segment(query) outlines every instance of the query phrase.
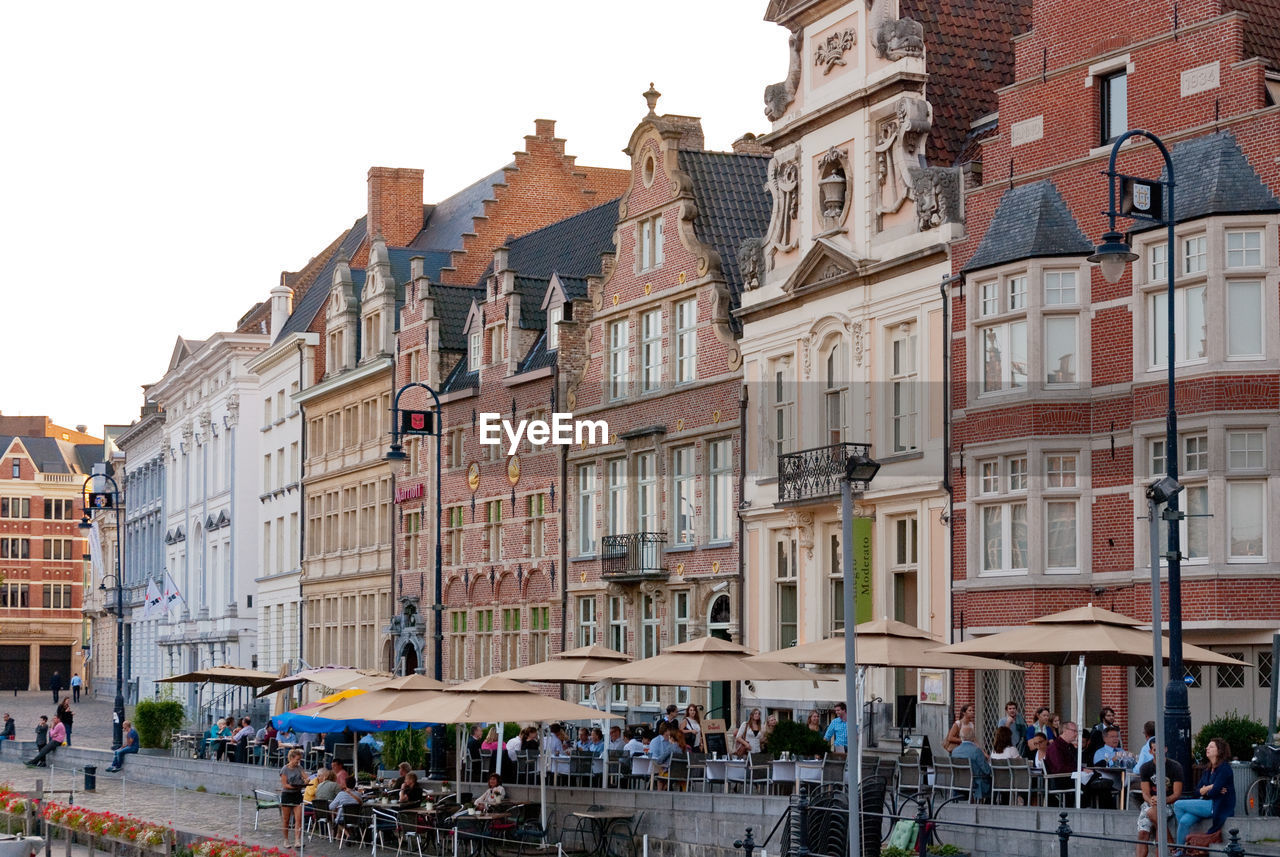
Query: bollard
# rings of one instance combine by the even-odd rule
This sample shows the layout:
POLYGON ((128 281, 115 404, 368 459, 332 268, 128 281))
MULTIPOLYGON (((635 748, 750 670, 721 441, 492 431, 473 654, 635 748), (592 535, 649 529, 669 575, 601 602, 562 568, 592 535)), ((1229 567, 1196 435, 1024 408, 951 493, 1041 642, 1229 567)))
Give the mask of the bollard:
POLYGON ((97 769, 95 765, 86 765, 84 769, 84 791, 89 792, 96 791, 96 777, 97 769))
POLYGON ((927 850, 931 837, 932 823, 929 819, 926 801, 920 800, 918 804, 916 819, 917 827, 917 834, 916 849, 918 857, 927 857, 927 850))
POLYGON ((1231 829, 1228 831, 1229 837, 1229 841, 1225 848, 1226 854, 1232 857, 1243 857, 1245 851, 1239 839, 1239 829, 1231 829))
POLYGON ((238 806, 237 810, 238 838, 243 838, 243 794, 238 795, 238 806))
POLYGON ((743 839, 736 840, 733 844, 736 849, 741 849, 746 857, 752 857, 756 846, 753 836, 751 827, 745 828, 745 835, 743 839))
POLYGON ((808 846, 807 824, 809 803, 806 795, 802 794, 796 806, 796 829, 797 857, 809 857, 810 853, 808 846))
POLYGON ((1060 857, 1068 857, 1069 853, 1069 841, 1072 831, 1068 823, 1068 812, 1060 812, 1060 823, 1056 831, 1060 844, 1060 857))

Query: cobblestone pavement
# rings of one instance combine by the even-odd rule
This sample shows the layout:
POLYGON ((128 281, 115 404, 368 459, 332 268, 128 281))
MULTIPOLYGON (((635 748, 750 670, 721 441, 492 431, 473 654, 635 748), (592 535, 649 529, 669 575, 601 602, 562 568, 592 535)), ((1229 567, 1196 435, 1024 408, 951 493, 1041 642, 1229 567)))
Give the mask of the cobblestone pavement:
MULTIPOLYGON (((89 694, 82 693, 79 703, 72 703, 72 710, 74 715, 71 742, 73 746, 110 749, 112 741, 113 711, 113 697, 92 698, 89 694)), ((55 708, 51 691, 33 691, 14 694, 10 692, 0 692, 0 713, 7 712, 14 716, 16 738, 21 741, 33 741, 35 728, 40 715, 48 715, 52 721, 55 708)), ((70 694, 63 691, 61 698, 69 698, 70 694)))

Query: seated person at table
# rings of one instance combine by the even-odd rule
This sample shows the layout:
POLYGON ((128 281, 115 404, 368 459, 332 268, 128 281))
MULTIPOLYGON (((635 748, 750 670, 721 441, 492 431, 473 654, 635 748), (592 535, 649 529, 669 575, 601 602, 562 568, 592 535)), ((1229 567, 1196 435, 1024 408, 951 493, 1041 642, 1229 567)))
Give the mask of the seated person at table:
POLYGON ((540 748, 540 744, 537 726, 529 726, 522 732, 522 742, 521 749, 526 752, 537 753, 540 748))
POLYGON ((645 733, 642 727, 637 726, 630 734, 630 739, 623 745, 622 752, 628 755, 644 755, 648 750, 645 740, 645 733))
MULTIPOLYGON (((1154 839, 1158 823, 1156 814, 1157 788, 1155 781, 1154 736, 1144 744, 1144 749, 1150 758, 1137 769, 1143 801, 1139 810, 1138 823, 1138 843, 1136 857, 1147 857, 1148 849, 1147 842, 1154 839)), ((1173 804, 1181 797, 1183 772, 1179 763, 1166 757, 1165 772, 1166 813, 1168 820, 1166 827, 1167 839, 1170 844, 1174 844, 1176 825, 1173 804)))
POLYGON ((1045 764, 1046 750, 1048 743, 1044 734, 1040 733, 1036 733, 1028 736, 1027 741, 1027 758, 1029 765, 1033 768, 1043 770, 1045 764))
POLYGON ((344 816, 344 809, 348 806, 358 806, 362 805, 362 799, 357 791, 351 788, 339 787, 338 791, 330 802, 330 809, 335 813, 334 818, 336 823, 341 824, 345 823, 344 816))
POLYGON ((413 808, 421 805, 425 797, 424 789, 419 782, 416 774, 411 771, 406 775, 400 790, 398 799, 401 809, 413 808))
POLYGON ((466 749, 468 758, 474 760, 482 758, 483 727, 478 724, 471 726, 470 735, 467 742, 466 749))
POLYGON ((475 807, 482 812, 487 812, 507 799, 505 790, 501 784, 501 777, 496 773, 491 773, 488 779, 488 789, 474 801, 475 807))
POLYGON ((26 763, 28 766, 47 767, 46 758, 66 742, 66 729, 61 720, 55 719, 49 733, 48 741, 32 759, 26 763))
POLYGON ((240 722, 240 726, 234 733, 232 737, 238 742, 242 739, 253 740, 256 736, 256 732, 251 725, 251 721, 249 717, 243 717, 240 722))
POLYGON ((604 740, 603 731, 598 727, 591 728, 590 737, 586 749, 594 755, 599 755, 603 752, 604 746, 604 740))
POLYGON ((558 722, 553 724, 549 727, 548 734, 546 739, 548 755, 554 756, 563 755, 566 751, 565 744, 564 725, 558 722))
MULTIPOLYGON (((225 752, 225 743, 219 739, 230 736, 230 732, 227 728, 225 718, 219 718, 208 730, 205 737, 206 748, 211 748, 211 752, 216 759, 221 760, 225 752)), ((206 749, 206 756, 210 752, 206 749)))
POLYGON ((1022 758, 1014 741, 1013 732, 1009 726, 1001 725, 996 729, 993 740, 991 759, 1015 759, 1022 758))
POLYGON ((331 770, 335 780, 341 788, 347 788, 350 784, 350 777, 342 761, 335 759, 331 762, 331 770))
POLYGON ((505 747, 508 759, 513 762, 516 761, 523 747, 524 740, 527 733, 527 729, 521 729, 518 734, 506 742, 505 747))
POLYGON ((658 721, 657 733, 651 740, 649 744, 649 753, 659 770, 664 770, 675 750, 675 746, 667 736, 671 728, 666 720, 658 721))
POLYGON ((609 738, 607 742, 607 746, 611 754, 615 754, 621 751, 624 745, 621 727, 617 725, 611 725, 609 731, 609 738))
POLYGON ((1067 721, 1061 724, 1060 732, 1048 742, 1045 752, 1043 769, 1050 777, 1048 786, 1051 790, 1066 792, 1073 791, 1073 783, 1070 775, 1076 771, 1077 752, 1075 743, 1078 738, 1078 730, 1074 721, 1067 721))
POLYGON ((332 802, 342 789, 334 779, 331 771, 327 769, 321 769, 317 775, 317 783, 312 800, 324 800, 332 802))
POLYGON ((575 744, 576 749, 585 751, 589 749, 590 740, 591 736, 589 728, 585 727, 579 727, 578 734, 575 744))
POLYGON ((1109 764, 1116 755, 1124 752, 1121 745, 1119 728, 1113 725, 1108 725, 1103 729, 1101 746, 1096 749, 1092 761, 1094 765, 1104 766, 1109 764))
POLYGON ((295 732, 290 726, 283 735, 278 738, 282 742, 287 741, 291 743, 296 743, 301 746, 308 747, 316 743, 318 739, 318 734, 311 732, 295 732))
POLYGON ((973 796, 979 802, 984 800, 991 794, 992 784, 992 769, 984 751, 975 744, 976 728, 970 723, 963 723, 959 730, 960 743, 951 750, 952 759, 964 759, 968 761, 973 776, 973 796))
POLYGON ((403 786, 406 779, 411 770, 411 765, 407 762, 401 762, 398 766, 398 776, 392 780, 390 788, 393 790, 398 790, 403 786))

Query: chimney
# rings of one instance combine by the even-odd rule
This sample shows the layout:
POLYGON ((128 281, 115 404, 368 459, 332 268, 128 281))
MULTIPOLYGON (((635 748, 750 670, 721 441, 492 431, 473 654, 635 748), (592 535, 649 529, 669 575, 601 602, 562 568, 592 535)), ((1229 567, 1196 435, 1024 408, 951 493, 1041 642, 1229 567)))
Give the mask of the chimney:
POLYGON ((87 433, 87 425, 81 424, 75 425, 75 430, 79 433, 83 434, 87 433))
POLYGON ((270 322, 269 333, 274 337, 278 336, 288 318, 291 314, 293 305, 293 290, 286 286, 282 282, 270 291, 270 322))
POLYGON ((754 133, 747 132, 737 139, 732 144, 732 148, 735 153, 744 154, 767 155, 772 154, 772 149, 760 142, 758 137, 754 133))
POLYGON ((370 235, 382 235, 389 246, 398 247, 407 246, 422 228, 424 220, 423 199, 423 173, 422 169, 371 167, 368 173, 368 215, 367 230, 370 235))
POLYGON ((410 258, 410 266, 411 280, 415 281, 424 276, 424 269, 425 257, 421 256, 414 256, 410 258))
POLYGON ((704 147, 704 137, 701 122, 699 117, 672 114, 662 115, 661 119, 666 125, 680 133, 680 138, 676 147, 682 150, 702 151, 704 147))
POLYGON ((509 259, 509 251, 508 247, 504 245, 494 249, 493 254, 493 269, 495 274, 500 274, 508 269, 509 259))

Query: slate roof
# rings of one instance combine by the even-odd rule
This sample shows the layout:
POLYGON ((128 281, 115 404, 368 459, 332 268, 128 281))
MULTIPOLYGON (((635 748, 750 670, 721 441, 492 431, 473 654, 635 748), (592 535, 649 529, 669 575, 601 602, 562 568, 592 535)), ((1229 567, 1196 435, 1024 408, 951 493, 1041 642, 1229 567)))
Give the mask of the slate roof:
POLYGON ((542 307, 542 303, 549 285, 549 278, 526 277, 518 275, 514 278, 516 291, 521 295, 521 317, 519 321, 519 327, 523 329, 542 330, 546 328, 546 314, 542 307))
POLYGON ((479 383, 479 371, 467 371, 467 355, 463 354, 458 361, 443 383, 439 392, 443 394, 459 390, 478 387, 479 383))
POLYGON ((444 350, 465 351, 467 346, 466 339, 463 330, 473 300, 483 301, 484 291, 478 288, 432 284, 430 288, 436 314, 440 319, 440 345, 444 350))
POLYGON ((299 301, 295 305, 293 311, 276 337, 276 341, 293 333, 306 331, 310 326, 327 301, 338 256, 344 256, 349 259, 355 252, 367 236, 367 221, 365 217, 358 218, 342 239, 337 253, 332 254, 314 277, 299 301))
POLYGON ((433 206, 428 211, 425 206, 426 221, 423 228, 408 245, 411 249, 449 251, 463 249, 462 235, 474 231, 473 217, 484 214, 483 202, 493 197, 493 184, 505 182, 505 167, 484 177, 433 206))
MULTIPOLYGON (((509 267, 522 277, 548 280, 553 273, 578 277, 599 275, 601 271, 601 254, 614 252, 613 240, 618 216, 619 199, 611 200, 519 237, 507 240, 509 267)), ((482 277, 481 282, 493 273, 491 263, 482 277)))
MULTIPOLYGON (((19 440, 39 472, 65 474, 72 472, 56 439, 40 436, 0 435, 0 451, 7 451, 15 438, 19 440)), ((95 447, 101 449, 100 444, 95 447)))
POLYGON ((1032 0, 900 0, 900 16, 920 22, 924 28, 928 98, 934 110, 933 128, 926 146, 926 157, 931 164, 956 165, 972 123, 981 117, 998 109, 997 89, 1014 81, 1014 52, 1011 38, 1030 30, 1032 0))
POLYGON ((1244 28, 1244 54, 1246 58, 1261 57, 1267 60, 1272 67, 1280 67, 1280 9, 1273 0, 1223 0, 1224 11, 1241 11, 1248 14, 1249 19, 1244 28))
POLYGON ((990 267, 1021 259, 1085 255, 1091 254, 1095 248, 1080 228, 1053 182, 1047 179, 1006 190, 977 250, 962 270, 966 272, 990 267))
POLYGON ((533 371, 555 365, 557 358, 557 351, 547 349, 546 344, 546 336, 545 331, 534 344, 517 368, 517 374, 533 371))
POLYGON ((583 278, 568 276, 556 272, 565 292, 566 300, 572 301, 579 300, 585 300, 588 296, 588 283, 587 279, 583 278))
MULTIPOLYGON (((1280 203, 1245 157, 1232 133, 1220 132, 1184 141, 1175 145, 1171 152, 1176 182, 1175 193, 1175 222, 1183 222, 1213 215, 1270 212, 1280 211, 1280 203)), ((1144 232, 1161 226, 1143 223, 1133 232, 1144 232)), ((1166 168, 1161 174, 1161 180, 1168 180, 1166 168)))
POLYGON ((763 237, 767 230, 771 208, 771 199, 766 190, 768 155, 679 150, 678 155, 679 168, 690 175, 698 214, 694 222, 694 231, 699 240, 709 244, 719 253, 731 300, 731 310, 738 307, 742 285, 736 252, 744 239, 763 237))
POLYGON ((101 444, 78 444, 73 447, 77 462, 79 466, 79 472, 87 474, 91 472, 93 464, 101 461, 103 454, 103 448, 101 444))
POLYGON ((424 258, 424 274, 433 282, 439 281, 441 268, 448 266, 451 261, 451 254, 447 251, 434 251, 409 248, 394 248, 388 247, 388 254, 394 280, 397 286, 403 286, 411 281, 411 258, 419 256, 424 258))

